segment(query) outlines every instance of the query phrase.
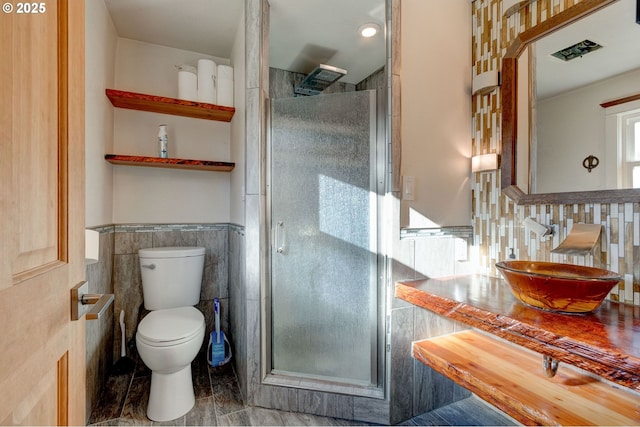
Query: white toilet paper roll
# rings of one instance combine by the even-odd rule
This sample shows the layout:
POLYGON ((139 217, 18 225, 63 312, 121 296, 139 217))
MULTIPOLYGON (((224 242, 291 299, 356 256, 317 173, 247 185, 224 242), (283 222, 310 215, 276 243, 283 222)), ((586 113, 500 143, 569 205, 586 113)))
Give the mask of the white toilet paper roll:
POLYGON ((185 66, 180 66, 178 74, 178 98, 183 100, 196 101, 198 100, 197 87, 197 78, 196 71, 195 67, 185 66))
POLYGON ((100 233, 95 230, 85 229, 85 264, 93 264, 98 262, 99 258, 99 245, 100 233))
POLYGON ((217 70, 217 74, 219 79, 228 79, 233 80, 233 69, 231 66, 223 65, 218 65, 217 70))
POLYGON ((234 83, 233 80, 227 79, 218 79, 217 104, 222 106, 233 107, 234 105, 234 92, 233 87, 234 83))
POLYGON ((197 78, 198 82, 198 87, 197 91, 198 95, 198 101, 202 102, 216 104, 216 83, 217 67, 215 61, 204 59, 200 59, 198 62, 197 78))

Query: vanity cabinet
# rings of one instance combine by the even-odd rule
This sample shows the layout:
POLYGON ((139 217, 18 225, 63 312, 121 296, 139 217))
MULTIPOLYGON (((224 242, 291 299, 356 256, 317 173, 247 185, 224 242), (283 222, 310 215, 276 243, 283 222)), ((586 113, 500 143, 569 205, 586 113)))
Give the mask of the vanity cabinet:
MULTIPOLYGON (((192 118, 227 122, 231 122, 236 108, 172 98, 111 89, 106 89, 106 94, 114 107, 180 116, 192 118)), ((234 168, 236 163, 204 160, 167 158, 110 154, 105 154, 105 160, 116 165, 141 166, 214 171, 231 172, 234 168)))

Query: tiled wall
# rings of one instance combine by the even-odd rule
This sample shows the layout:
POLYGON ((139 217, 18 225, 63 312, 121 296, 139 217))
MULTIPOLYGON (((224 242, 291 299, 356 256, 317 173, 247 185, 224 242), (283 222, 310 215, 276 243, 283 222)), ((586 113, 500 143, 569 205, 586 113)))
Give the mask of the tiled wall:
MULTIPOLYGON (((394 424, 469 396, 469 392, 452 381, 413 359, 411 355, 412 342, 467 329, 464 325, 440 316, 394 297, 391 301, 390 320, 390 367, 389 371, 390 422, 394 424)), ((393 274, 392 281, 422 279, 428 277, 439 277, 467 273, 471 267, 460 248, 467 248, 471 232, 470 228, 460 228, 441 233, 435 233, 416 230, 403 232, 394 253, 393 274)))
MULTIPOLYGON (((241 392, 246 400, 247 378, 247 335, 250 331, 247 326, 247 308, 245 272, 245 232, 242 226, 229 225, 229 291, 230 305, 229 309, 230 323, 230 330, 232 338, 232 344, 234 355, 233 361, 235 366, 241 392)), ((257 335, 257 330, 253 333, 257 335)))
MULTIPOLYGON (((87 276, 91 293, 112 293, 116 296, 112 307, 102 319, 87 322, 87 414, 91 413, 92 406, 96 403, 102 386, 106 381, 109 369, 120 357, 121 341, 119 321, 120 310, 125 310, 127 355, 135 348, 135 336, 137 324, 144 313, 142 285, 137 251, 142 248, 173 246, 202 246, 206 249, 200 302, 196 306, 205 316, 208 333, 214 329, 213 298, 218 297, 221 303, 221 327, 229 337, 233 345, 235 331, 229 330, 231 305, 239 302, 232 301, 229 286, 241 277, 239 262, 242 243, 236 236, 243 236, 243 228, 234 225, 224 224, 167 224, 163 225, 121 225, 100 227, 100 259, 98 263, 87 266, 87 276)), ((209 344, 206 336, 202 346, 209 344)))
POLYGON ((400 218, 400 158, 402 139, 400 131, 400 106, 402 59, 399 54, 401 42, 400 23, 402 0, 392 0, 392 56, 391 60, 392 80, 392 107, 388 114, 391 127, 387 132, 391 154, 389 169, 392 193, 388 196, 392 206, 393 217, 387 225, 391 228, 393 245, 390 269, 391 275, 387 288, 388 300, 389 329, 388 334, 389 351, 387 359, 387 389, 389 404, 389 423, 396 424, 424 412, 435 409, 468 396, 469 392, 452 381, 413 359, 411 354, 412 342, 465 329, 464 325, 439 316, 393 297, 395 281, 437 277, 470 272, 471 267, 469 247, 473 233, 470 227, 456 227, 440 230, 399 230, 400 218))
MULTIPOLYGON (((512 249, 518 259, 542 260, 600 266, 624 275, 625 281, 612 290, 609 299, 640 305, 640 271, 638 267, 640 256, 640 203, 587 203, 573 204, 517 205, 500 193, 500 171, 475 174, 473 186, 473 214, 474 238, 477 249, 477 261, 483 273, 496 274, 494 264, 508 257, 512 249), (600 247, 595 251, 597 257, 601 254, 602 258, 557 255, 549 252, 564 240, 573 223, 603 224, 600 247), (522 221, 529 216, 543 224, 556 224, 556 233, 551 239, 541 240, 522 226, 522 221)), ((505 18, 501 0, 474 0, 473 5, 473 61, 475 74, 490 70, 500 70, 502 57, 510 44, 520 33, 586 0, 540 0, 531 2, 515 13, 505 18)), ((500 88, 490 94, 473 98, 473 155, 500 152, 501 138, 500 88)))
MULTIPOLYGON (((114 317, 118 318, 121 310, 125 310, 125 318, 127 322, 126 338, 127 342, 135 337, 135 328, 144 312, 142 287, 138 253, 139 249, 144 248, 178 246, 195 246, 206 247, 200 302, 196 306, 205 316, 208 332, 214 329, 213 298, 219 297, 221 305, 221 329, 229 331, 228 246, 228 224, 179 225, 119 225, 115 225, 113 280, 115 298, 114 305, 114 317)), ((114 357, 120 353, 120 343, 118 339, 114 344, 114 357)))
MULTIPOLYGON (((97 402, 108 375, 109 370, 114 362, 115 354, 113 350, 114 337, 114 322, 113 309, 108 309, 105 315, 99 319, 86 322, 86 386, 87 391, 86 402, 86 417, 90 415, 93 407, 97 402)), ((94 228, 100 232, 99 249, 99 262, 86 266, 86 276, 89 286, 89 292, 102 294, 113 293, 112 274, 114 241, 113 226, 94 228)), ((119 334, 119 328, 115 332, 119 334)))

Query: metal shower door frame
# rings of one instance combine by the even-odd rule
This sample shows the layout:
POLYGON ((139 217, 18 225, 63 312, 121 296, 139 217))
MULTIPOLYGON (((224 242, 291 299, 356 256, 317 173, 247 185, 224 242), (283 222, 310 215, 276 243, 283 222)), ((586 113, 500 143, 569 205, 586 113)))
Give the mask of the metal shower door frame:
POLYGON ((271 315, 272 257, 277 255, 276 231, 278 224, 273 224, 272 211, 272 145, 271 124, 272 120, 271 99, 266 99, 265 106, 267 127, 264 132, 266 137, 265 170, 265 232, 263 236, 265 247, 270 248, 264 256, 263 275, 261 279, 263 295, 260 314, 261 324, 261 364, 262 380, 264 384, 284 386, 378 398, 384 398, 385 371, 385 350, 386 328, 385 302, 386 260, 381 250, 381 214, 383 210, 386 187, 386 163, 387 149, 384 136, 386 132, 384 122, 380 123, 376 101, 375 90, 371 90, 371 113, 370 174, 370 191, 376 195, 373 214, 376 220, 370 222, 370 234, 375 240, 376 251, 371 255, 376 259, 371 264, 371 276, 376 283, 373 291, 376 304, 376 324, 375 339, 372 345, 372 377, 376 383, 369 386, 360 386, 351 384, 331 383, 322 380, 315 383, 313 378, 274 374, 272 372, 272 326, 271 315))

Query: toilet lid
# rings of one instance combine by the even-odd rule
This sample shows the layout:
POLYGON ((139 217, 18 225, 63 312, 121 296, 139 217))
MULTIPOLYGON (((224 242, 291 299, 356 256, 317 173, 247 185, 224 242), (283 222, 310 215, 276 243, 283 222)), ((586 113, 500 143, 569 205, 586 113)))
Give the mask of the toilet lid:
POLYGON ((143 318, 138 327, 138 337, 150 345, 161 346, 175 345, 189 340, 194 336, 201 332, 205 327, 204 315, 196 308, 190 306, 170 309, 165 309, 153 311, 143 318))

